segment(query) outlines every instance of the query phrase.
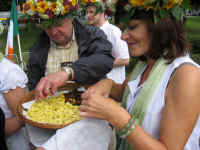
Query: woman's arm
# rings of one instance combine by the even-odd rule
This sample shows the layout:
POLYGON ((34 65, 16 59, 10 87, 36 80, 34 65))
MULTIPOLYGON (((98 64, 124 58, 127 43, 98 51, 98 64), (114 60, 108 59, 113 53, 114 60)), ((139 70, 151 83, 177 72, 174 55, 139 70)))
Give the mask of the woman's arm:
POLYGON ((199 97, 200 79, 199 81, 200 71, 196 67, 189 65, 185 65, 176 70, 168 86, 166 93, 165 103, 166 103, 162 113, 162 118, 160 126, 160 136, 158 140, 155 139, 147 133, 138 125, 133 132, 129 135, 127 139, 130 145, 134 148, 140 150, 144 149, 153 150, 157 149, 162 150, 182 150, 184 147, 194 127, 199 115, 199 110, 200 104, 199 97))
POLYGON ((6 123, 5 128, 6 136, 10 135, 14 133, 21 128, 22 124, 23 126, 23 121, 20 120, 20 118, 18 118, 17 113, 17 106, 22 98, 25 94, 25 90, 26 89, 22 88, 17 87, 16 89, 12 90, 11 90, 7 93, 4 94, 4 96, 9 108, 13 114, 14 115, 10 118, 6 119, 6 123))
MULTIPOLYGON (((89 98, 87 99, 82 100, 82 103, 80 107, 80 116, 83 117, 88 117, 102 119, 106 120, 116 128, 116 130, 119 130, 124 127, 128 122, 131 117, 129 113, 117 103, 112 99, 102 96, 94 92, 95 93, 91 94, 89 98)), ((146 149, 151 150, 165 150, 165 146, 162 143, 155 139, 146 132, 144 131, 142 127, 138 126, 136 126, 136 127, 132 133, 127 137, 127 139, 130 145, 138 150, 142 150, 146 149)))
POLYGON ((167 145, 168 149, 178 149, 176 150, 183 149, 183 148, 191 133, 194 127, 199 115, 200 102, 199 99, 200 95, 199 91, 200 87, 200 81, 199 79, 200 73, 199 69, 198 69, 192 65, 188 64, 185 64, 175 71, 174 75, 172 77, 169 85, 168 86, 166 93, 166 105, 164 109, 163 110, 163 118, 161 124, 160 138, 159 139, 160 141, 164 141, 162 142, 167 145))
MULTIPOLYGON (((127 138, 128 142, 134 149, 141 150, 147 149, 150 150, 182 150, 184 147, 194 127, 199 115, 199 111, 200 103, 199 99, 200 79, 199 81, 200 72, 197 68, 191 65, 183 65, 175 71, 167 88, 165 102, 166 103, 162 113, 160 128, 160 134, 159 139, 155 139, 149 134, 140 126, 136 124, 136 127, 127 138)), ((81 112, 81 116, 86 117, 93 117, 107 120, 118 130, 124 127, 127 123, 130 118, 130 116, 126 110, 121 107, 111 99, 100 96, 94 93, 89 99, 83 100, 80 108, 81 112)))
POLYGON ((13 134, 21 128, 23 124, 24 123, 20 120, 19 119, 17 116, 13 116, 13 117, 6 119, 5 128, 5 132, 6 136, 9 136, 13 134))

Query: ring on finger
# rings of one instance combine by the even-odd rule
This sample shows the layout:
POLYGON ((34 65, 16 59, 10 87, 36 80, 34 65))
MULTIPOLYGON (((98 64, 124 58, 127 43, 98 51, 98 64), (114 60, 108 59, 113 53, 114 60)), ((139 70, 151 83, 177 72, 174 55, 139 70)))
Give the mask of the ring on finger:
POLYGON ((51 88, 46 88, 44 89, 49 90, 51 88))

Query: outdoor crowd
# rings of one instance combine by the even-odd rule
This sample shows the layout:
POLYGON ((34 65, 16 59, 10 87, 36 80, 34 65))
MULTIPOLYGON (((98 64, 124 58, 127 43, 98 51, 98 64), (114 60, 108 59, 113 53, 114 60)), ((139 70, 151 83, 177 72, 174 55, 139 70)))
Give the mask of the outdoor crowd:
POLYGON ((78 2, 74 0, 58 0, 54 1, 42 0, 27 0, 23 6, 23 13, 40 25, 43 30, 31 48, 27 76, 20 67, 9 60, 0 53, 0 150, 7 150, 121 150, 200 150, 199 140, 200 136, 200 122, 199 118, 200 104, 200 79, 200 66, 190 58, 190 45, 187 39, 180 12, 173 9, 184 10, 184 0, 162 0, 158 1, 138 0, 120 0, 116 1, 108 0, 83 0, 78 2), (81 96, 80 115, 84 119, 57 130, 44 129, 35 127, 25 123, 17 114, 17 106, 27 93, 27 89, 35 92, 35 99, 44 98, 55 93, 59 87, 65 85, 67 81, 73 81, 84 86, 85 90, 81 96), (138 61, 128 76, 124 71, 130 60, 129 55, 138 61), (81 22, 76 16, 79 8, 84 11, 89 24, 81 22), (109 15, 115 18, 115 25, 111 24, 107 19, 109 15), (62 65, 67 63, 71 65, 62 65))

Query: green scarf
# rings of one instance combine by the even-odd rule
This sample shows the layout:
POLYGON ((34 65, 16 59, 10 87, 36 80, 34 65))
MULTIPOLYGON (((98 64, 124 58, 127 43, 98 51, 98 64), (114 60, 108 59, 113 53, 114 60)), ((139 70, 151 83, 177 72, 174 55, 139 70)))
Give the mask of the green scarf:
MULTIPOLYGON (((149 105, 156 90, 162 78, 165 71, 167 65, 166 60, 162 59, 158 59, 154 65, 147 79, 144 83, 144 85, 140 92, 136 98, 136 102, 133 107, 132 112, 130 113, 132 117, 137 118, 139 122, 139 125, 142 126, 143 121, 147 111, 149 105)), ((134 69, 131 77, 129 81, 135 80, 137 77, 139 75, 146 65, 147 64, 143 62, 139 62, 134 69)), ((126 108, 126 104, 127 98, 130 92, 130 90, 128 86, 127 86, 124 93, 122 100, 122 107, 126 108)), ((124 145, 123 150, 133 150, 127 141, 123 141, 124 143, 124 145)))
POLYGON ((0 62, 1 62, 3 58, 3 55, 0 51, 0 62))

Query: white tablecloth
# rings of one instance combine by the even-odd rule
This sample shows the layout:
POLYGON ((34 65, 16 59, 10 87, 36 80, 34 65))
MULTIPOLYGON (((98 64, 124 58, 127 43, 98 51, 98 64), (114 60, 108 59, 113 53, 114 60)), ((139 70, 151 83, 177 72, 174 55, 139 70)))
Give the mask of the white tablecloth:
POLYGON ((112 134, 112 130, 108 123, 106 121, 102 120, 94 119, 89 119, 87 118, 82 120, 65 127, 56 131, 36 128, 37 127, 28 126, 28 131, 32 144, 36 146, 37 147, 41 146, 45 148, 47 150, 82 150, 107 150, 109 145, 111 136, 112 134))

